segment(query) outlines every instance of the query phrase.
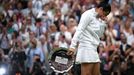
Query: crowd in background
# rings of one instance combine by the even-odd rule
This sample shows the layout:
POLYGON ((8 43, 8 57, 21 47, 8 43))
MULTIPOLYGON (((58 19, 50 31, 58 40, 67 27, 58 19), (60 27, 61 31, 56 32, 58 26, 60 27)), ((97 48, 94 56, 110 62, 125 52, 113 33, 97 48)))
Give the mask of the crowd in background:
MULTIPOLYGON (((0 0, 0 61, 2 62, 6 62, 12 64, 12 75, 16 75, 13 73, 21 73, 21 75, 27 74, 38 75, 43 75, 43 73, 47 74, 49 75, 50 69, 48 63, 49 54, 53 49, 61 47, 68 48, 70 44, 71 40, 79 22, 81 15, 83 12, 92 8, 99 4, 101 0, 0 0)), ((98 48, 99 56, 100 54, 101 64, 101 74, 104 75, 134 75, 134 0, 108 0, 111 5, 111 13, 107 16, 108 18, 108 24, 103 37, 101 37, 101 42, 98 48)), ((76 71, 78 70, 73 70, 76 71)))

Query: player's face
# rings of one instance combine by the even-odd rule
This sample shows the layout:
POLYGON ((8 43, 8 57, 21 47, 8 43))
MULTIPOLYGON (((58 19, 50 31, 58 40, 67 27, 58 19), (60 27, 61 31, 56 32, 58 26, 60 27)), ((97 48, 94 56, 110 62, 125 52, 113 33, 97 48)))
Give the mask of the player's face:
POLYGON ((103 12, 103 8, 99 8, 99 14, 100 18, 104 20, 107 16, 108 15, 104 10, 103 12))

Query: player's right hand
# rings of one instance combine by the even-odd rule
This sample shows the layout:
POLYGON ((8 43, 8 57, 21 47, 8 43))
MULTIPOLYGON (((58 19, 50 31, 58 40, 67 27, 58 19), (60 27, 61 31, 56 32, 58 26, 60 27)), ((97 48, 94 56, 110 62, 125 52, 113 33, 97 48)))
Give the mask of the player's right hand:
POLYGON ((67 54, 67 55, 72 56, 74 55, 75 49, 71 48, 69 48, 67 54))

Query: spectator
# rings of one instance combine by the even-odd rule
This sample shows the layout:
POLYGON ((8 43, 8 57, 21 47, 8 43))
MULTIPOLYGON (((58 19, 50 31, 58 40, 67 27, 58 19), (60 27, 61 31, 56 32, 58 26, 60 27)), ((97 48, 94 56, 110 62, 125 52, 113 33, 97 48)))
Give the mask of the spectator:
POLYGON ((59 47, 68 48, 69 46, 68 45, 64 34, 61 34, 59 38, 58 43, 59 47))
POLYGON ((60 26, 60 31, 61 35, 63 35, 64 36, 66 41, 67 41, 68 44, 72 38, 71 33, 68 31, 67 27, 63 24, 61 25, 60 26))
POLYGON ((133 40, 134 42, 134 27, 132 31, 133 31, 133 32, 129 37, 128 35, 127 42, 130 46, 131 45, 132 45, 133 40))
POLYGON ((127 44, 127 39, 125 35, 125 34, 122 33, 120 37, 121 37, 121 43, 120 47, 121 53, 123 56, 126 56, 126 51, 131 48, 131 46, 127 44))
POLYGON ((37 9, 37 13, 41 11, 42 10, 42 6, 43 6, 42 0, 34 0, 32 1, 33 7, 36 11, 37 9))
POLYGON ((3 49, 5 55, 7 55, 10 50, 10 41, 11 37, 10 39, 10 34, 7 33, 7 28, 5 27, 3 27, 3 30, 1 34, 0 35, 0 48, 3 49))
POLYGON ((56 26, 58 31, 60 31, 60 26, 63 22, 64 24, 62 16, 64 15, 61 14, 61 10, 57 8, 55 11, 54 19, 54 23, 56 26))
POLYGON ((101 68, 100 68, 102 75, 110 75, 110 71, 109 62, 109 58, 108 51, 106 51, 103 44, 101 43, 98 48, 99 53, 101 61, 101 68))
POLYGON ((30 41, 30 45, 28 49, 26 50, 27 60, 27 64, 26 62, 27 66, 26 65, 28 73, 32 73, 32 69, 34 61, 34 57, 36 54, 40 55, 40 59, 42 63, 44 60, 44 56, 42 51, 37 45, 37 40, 35 39, 31 39, 30 41))
POLYGON ((130 26, 131 20, 128 18, 125 23, 123 32, 128 39, 128 35, 129 37, 132 33, 132 28, 130 26))
POLYGON ((12 28, 13 22, 13 20, 11 18, 7 24, 7 31, 10 35, 11 34, 15 31, 13 27, 12 28))
POLYGON ((37 18, 43 18, 43 21, 48 18, 49 20, 50 18, 53 22, 53 18, 54 16, 52 12, 51 10, 50 12, 50 7, 49 3, 47 3, 43 6, 43 10, 38 13, 37 18))
POLYGON ((33 66, 31 72, 32 75, 44 75, 43 71, 42 70, 42 64, 40 59, 40 55, 35 55, 34 57, 34 61, 33 66))
POLYGON ((49 65, 49 56, 50 52, 49 48, 49 44, 46 37, 43 35, 41 35, 40 38, 40 44, 41 42, 40 48, 41 48, 45 58, 45 61, 43 61, 44 63, 43 64, 46 74, 51 74, 52 71, 49 65))
POLYGON ((110 36, 112 43, 113 44, 115 44, 115 38, 117 38, 117 30, 114 29, 114 21, 110 21, 108 25, 108 28, 106 30, 106 35, 109 36, 110 36))
POLYGON ((19 33, 20 37, 22 39, 22 43, 25 47, 29 42, 29 34, 26 30, 26 26, 23 25, 19 33))
POLYGON ((15 45, 17 42, 19 35, 20 34, 16 31, 14 31, 12 35, 12 40, 11 38, 10 43, 12 48, 16 46, 15 45))
POLYGON ((57 27, 54 25, 56 24, 52 24, 50 27, 50 33, 49 38, 50 36, 50 42, 53 49, 53 45, 54 46, 56 41, 59 39, 60 34, 61 33, 57 31, 57 27))
POLYGON ((24 75, 25 73, 25 65, 24 65, 26 58, 25 50, 23 46, 22 42, 19 38, 19 40, 17 40, 15 44, 12 48, 9 54, 11 61, 12 68, 15 68, 13 69, 12 69, 12 73, 11 74, 13 75, 17 73, 23 74, 24 75))
POLYGON ((77 21, 73 18, 69 18, 67 24, 67 28, 68 30, 71 34, 72 36, 75 32, 77 27, 77 21))
POLYGON ((110 65, 110 67, 111 75, 122 75, 120 74, 121 72, 121 64, 119 55, 115 55, 117 54, 113 55, 112 61, 110 65))
POLYGON ((17 18, 17 15, 15 14, 13 14, 12 19, 13 19, 13 23, 12 27, 15 31, 19 31, 21 27, 21 23, 20 25, 17 18))
POLYGON ((45 36, 43 35, 40 36, 40 41, 41 45, 40 45, 44 55, 47 60, 49 53, 48 47, 48 43, 45 36))
POLYGON ((36 27, 34 23, 32 22, 32 18, 28 16, 27 18, 26 27, 26 31, 29 31, 36 32, 36 27))
POLYGON ((132 44, 132 47, 127 58, 127 65, 126 74, 124 75, 133 75, 134 73, 134 65, 133 67, 134 63, 134 41, 132 44))
POLYGON ((0 49, 0 63, 3 63, 7 61, 5 61, 6 59, 4 53, 2 49, 0 49))
POLYGON ((37 19, 36 22, 36 37, 39 38, 42 33, 42 26, 41 19, 37 19))
POLYGON ((24 9, 23 8, 22 13, 25 17, 30 15, 31 13, 33 17, 34 15, 34 18, 37 14, 37 12, 33 7, 32 0, 30 0, 29 2, 28 0, 27 6, 28 7, 24 9))

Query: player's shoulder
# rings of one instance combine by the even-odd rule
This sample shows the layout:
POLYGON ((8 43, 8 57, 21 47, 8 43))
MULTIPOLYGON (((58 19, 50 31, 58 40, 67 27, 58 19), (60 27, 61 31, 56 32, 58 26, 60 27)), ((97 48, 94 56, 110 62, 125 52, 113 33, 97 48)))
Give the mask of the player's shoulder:
POLYGON ((93 13, 95 9, 96 8, 93 8, 89 9, 84 12, 83 13, 82 15, 93 17, 94 14, 93 13))

